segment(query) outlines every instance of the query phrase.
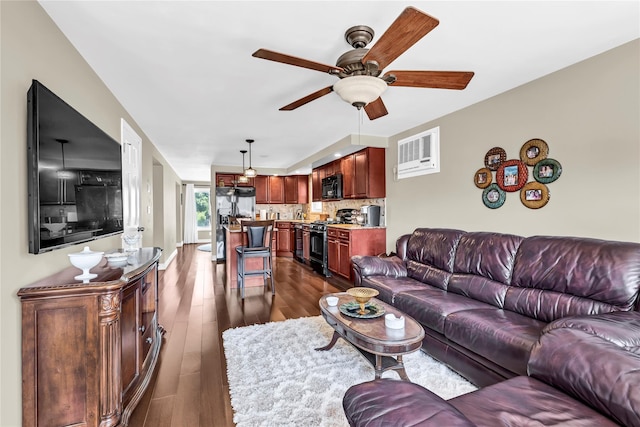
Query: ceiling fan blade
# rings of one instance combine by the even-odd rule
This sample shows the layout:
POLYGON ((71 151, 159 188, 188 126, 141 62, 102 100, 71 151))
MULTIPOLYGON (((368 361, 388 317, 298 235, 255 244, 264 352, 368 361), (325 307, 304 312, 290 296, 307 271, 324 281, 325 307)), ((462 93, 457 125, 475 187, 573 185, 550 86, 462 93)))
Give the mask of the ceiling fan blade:
POLYGON ((364 107, 365 111, 367 114, 370 120, 374 120, 388 114, 388 112, 383 102, 381 97, 378 97, 375 101, 371 102, 364 107))
POLYGON ((369 61, 374 61, 378 63, 379 69, 383 69, 428 33, 439 24, 439 20, 412 7, 407 7, 398 17, 362 59, 362 63, 365 64, 369 61))
POLYGON ((314 100, 319 98, 332 92, 333 90, 332 86, 327 87, 317 91, 298 100, 279 109, 281 111, 289 111, 293 110, 314 100))
POLYGON ((397 78, 390 86, 416 87, 425 88, 455 89, 460 90, 465 89, 468 84, 474 75, 474 72, 442 71, 388 71, 385 76, 392 75, 397 78))
POLYGON ((336 74, 339 72, 344 71, 343 68, 332 65, 328 65, 292 56, 268 50, 264 49, 259 49, 251 55, 254 57, 287 64, 328 73, 332 74, 336 74))

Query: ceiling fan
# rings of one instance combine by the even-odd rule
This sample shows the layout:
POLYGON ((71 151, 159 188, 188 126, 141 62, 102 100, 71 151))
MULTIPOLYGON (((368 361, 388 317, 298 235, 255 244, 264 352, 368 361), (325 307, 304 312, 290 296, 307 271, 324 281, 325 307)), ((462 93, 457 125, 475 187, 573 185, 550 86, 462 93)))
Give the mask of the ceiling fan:
POLYGON ((345 34, 345 39, 354 49, 346 52, 338 58, 336 65, 328 65, 260 48, 251 56, 323 72, 338 76, 340 80, 333 85, 319 90, 281 108, 280 111, 289 111, 297 108, 334 91, 343 99, 359 109, 363 108, 371 121, 389 114, 380 96, 388 86, 452 89, 463 90, 474 75, 474 72, 446 71, 411 71, 407 70, 389 71, 381 76, 382 70, 439 24, 437 19, 412 7, 407 7, 379 39, 371 49, 366 48, 373 38, 374 32, 370 27, 362 25, 349 28, 345 34))

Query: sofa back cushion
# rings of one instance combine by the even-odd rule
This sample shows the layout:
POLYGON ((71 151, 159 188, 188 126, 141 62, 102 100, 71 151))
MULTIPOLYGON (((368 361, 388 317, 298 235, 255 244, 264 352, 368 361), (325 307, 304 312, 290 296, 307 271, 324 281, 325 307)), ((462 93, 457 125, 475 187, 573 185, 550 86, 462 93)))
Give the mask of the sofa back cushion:
POLYGON ((470 232, 461 236, 457 247, 454 261, 453 274, 450 279, 447 290, 502 308, 509 284, 511 280, 512 271, 516 253, 524 237, 507 234, 484 232, 470 232))
POLYGON ((640 312, 617 312, 591 316, 561 319, 546 326, 538 342, 533 347, 528 364, 529 375, 561 390, 615 420, 622 425, 635 426, 640 425, 640 312))
POLYGON ((446 290, 449 279, 453 270, 454 258, 457 246, 464 231, 449 229, 439 229, 419 228, 414 231, 407 243, 406 253, 407 271, 407 276, 428 284, 446 290))
POLYGON ((627 242, 618 242, 584 238, 545 236, 534 236, 523 240, 516 255, 510 287, 506 295, 504 308, 531 317, 548 322, 565 316, 603 313, 613 311, 625 311, 634 309, 640 287, 640 244, 627 242))

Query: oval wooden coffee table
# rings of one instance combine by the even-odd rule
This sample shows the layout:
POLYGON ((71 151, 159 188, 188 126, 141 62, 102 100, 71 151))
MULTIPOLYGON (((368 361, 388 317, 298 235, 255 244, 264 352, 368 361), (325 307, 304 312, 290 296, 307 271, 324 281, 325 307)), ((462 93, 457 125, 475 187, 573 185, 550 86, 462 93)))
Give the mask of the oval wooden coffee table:
POLYGON ((330 350, 336 343, 338 339, 342 338, 354 346, 375 368, 375 378, 379 379, 384 371, 391 370, 396 371, 402 380, 409 381, 403 363, 402 356, 420 349, 424 334, 422 326, 415 320, 394 307, 374 298, 370 301, 385 308, 385 314, 391 313, 398 317, 402 315, 405 319, 405 327, 401 329, 390 329, 385 326, 384 316, 368 319, 364 319, 347 316, 340 312, 339 305, 356 300, 346 292, 322 296, 319 302, 321 312, 327 323, 333 327, 334 333, 330 343, 314 350, 323 351, 330 350), (325 298, 332 295, 338 297, 340 302, 335 306, 329 306, 325 298))

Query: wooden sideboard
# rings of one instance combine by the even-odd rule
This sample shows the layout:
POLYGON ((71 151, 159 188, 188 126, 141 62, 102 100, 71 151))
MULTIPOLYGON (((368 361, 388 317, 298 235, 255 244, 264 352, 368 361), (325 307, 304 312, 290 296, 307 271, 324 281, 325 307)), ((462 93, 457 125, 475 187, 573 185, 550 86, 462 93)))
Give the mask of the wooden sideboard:
POLYGON ((143 248, 130 254, 126 267, 110 267, 105 258, 90 272, 99 274, 86 285, 73 278, 82 271, 71 266, 53 275, 19 290, 22 308, 22 372, 23 426, 70 426, 105 427, 127 425, 131 413, 149 385, 159 354, 164 330, 158 323, 158 261, 162 252, 161 248, 143 248))

